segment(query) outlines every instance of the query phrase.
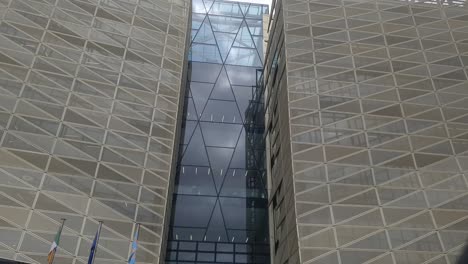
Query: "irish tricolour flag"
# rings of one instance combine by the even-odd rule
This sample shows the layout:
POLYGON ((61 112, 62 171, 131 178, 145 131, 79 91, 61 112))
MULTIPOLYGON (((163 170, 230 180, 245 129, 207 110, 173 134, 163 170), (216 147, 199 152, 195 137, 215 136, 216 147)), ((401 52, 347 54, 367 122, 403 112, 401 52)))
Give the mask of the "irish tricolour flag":
POLYGON ((55 254, 57 250, 59 244, 62 231, 64 224, 64 219, 62 223, 62 224, 59 229, 52 244, 48 254, 48 264, 52 264, 54 260, 55 254))

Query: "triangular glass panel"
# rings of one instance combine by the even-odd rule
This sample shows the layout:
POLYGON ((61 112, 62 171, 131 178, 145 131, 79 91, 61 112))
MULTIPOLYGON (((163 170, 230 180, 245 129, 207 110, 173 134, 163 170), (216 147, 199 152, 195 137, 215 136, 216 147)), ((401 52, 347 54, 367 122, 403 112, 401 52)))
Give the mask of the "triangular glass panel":
POLYGON ((194 39, 194 42, 198 43, 207 44, 211 44, 215 45, 216 43, 215 39, 210 22, 208 18, 206 17, 197 34, 194 39))
POLYGON ((196 82, 191 82, 190 85, 190 90, 195 105, 196 111, 200 116, 202 113, 210 94, 212 89, 213 89, 213 85, 212 84, 196 82))
POLYGON ((228 238, 226 230, 224 218, 221 209, 220 202, 218 201, 212 213, 209 225, 208 226, 206 233, 206 239, 209 241, 218 241, 226 242, 228 238))
MULTIPOLYGON (((264 41, 263 36, 252 36, 254 42, 257 49, 257 51, 261 56, 263 53, 263 43, 264 41)), ((263 57, 261 57, 261 58, 263 62, 263 57)))
POLYGON ((198 31, 203 23, 206 17, 206 14, 198 14, 194 13, 193 15, 192 13, 192 18, 191 29, 196 32, 198 31))
POLYGON ((186 165, 208 166, 209 165, 204 143, 200 127, 197 127, 188 145, 182 158, 181 164, 186 165))
POLYGON ((248 206, 245 205, 246 200, 236 198, 220 197, 219 199, 221 206, 221 208, 226 226, 227 229, 243 229, 250 224, 247 222, 249 218, 250 220, 251 214, 247 212, 251 211, 250 210, 254 209, 261 214, 266 213, 265 205, 263 202, 252 204, 248 206))
POLYGON ((203 4, 204 2, 206 12, 209 12, 211 9, 213 5, 214 1, 212 0, 203 0, 203 4))
POLYGON ((210 167, 205 167, 183 166, 182 168, 179 168, 178 176, 178 180, 176 190, 177 194, 202 195, 210 195, 212 196, 217 194, 216 188, 214 183, 213 174, 210 167))
POLYGON ((192 3, 192 12, 197 13, 205 13, 206 11, 205 7, 204 2, 203 0, 193 0, 192 3))
POLYGON ((215 32, 214 34, 216 38, 216 39, 223 61, 225 60, 227 56, 236 37, 236 34, 231 33, 219 32, 215 32))
POLYGON ((238 31, 240 26, 243 21, 241 18, 230 17, 226 17, 209 15, 209 18, 214 31, 218 31, 232 33, 237 34, 238 31))
POLYGON ((244 15, 245 16, 247 12, 247 8, 248 10, 249 4, 247 3, 239 3, 240 8, 242 12, 244 15))
POLYGON ((217 122, 226 123, 242 123, 242 119, 240 114, 236 103, 231 101, 217 100, 208 100, 208 102, 201 117, 201 121, 217 122))
POLYGON ((255 48, 255 45, 252 38, 251 34, 249 30, 246 22, 243 22, 238 32, 233 46, 235 47, 248 48, 255 48))
POLYGON ((257 72, 252 70, 251 68, 241 67, 242 66, 225 65, 226 70, 231 84, 234 85, 238 85, 247 86, 251 87, 253 83, 256 83, 257 77, 257 72))
POLYGON ((221 148, 207 147, 207 150, 211 168, 212 172, 216 185, 218 192, 221 188, 222 183, 223 185, 224 178, 229 167, 229 164, 231 160, 233 152, 233 149, 225 148, 221 148))
POLYGON ((232 2, 214 1, 210 10, 209 9, 209 13, 214 15, 229 16, 234 16, 241 17, 243 16, 241 11, 237 2, 232 2))
POLYGON ((192 97, 188 97, 187 99, 186 97, 186 108, 184 114, 185 121, 186 120, 197 120, 198 118, 198 112, 195 108, 194 102, 192 97))
POLYGON ((224 181, 220 194, 224 196, 241 197, 260 197, 264 198, 266 196, 265 191, 263 187, 263 180, 261 175, 259 171, 248 171, 241 169, 230 169, 227 174, 224 181))
POLYGON ((234 94, 233 93, 230 82, 227 74, 225 68, 223 68, 217 80, 214 88, 210 96, 210 99, 231 100, 235 100, 234 94))
POLYGON ((211 63, 202 63, 192 62, 191 65, 191 70, 190 81, 195 82, 215 83, 219 75, 223 65, 211 63))
POLYGON ((249 145, 249 143, 244 141, 245 135, 245 131, 246 130, 242 129, 242 133, 240 137, 241 140, 237 143, 231 163, 230 167, 233 168, 245 168, 246 166, 246 145, 249 145))
POLYGON ((190 60, 196 62, 201 62, 222 63, 221 55, 220 55, 218 47, 215 45, 202 44, 195 43, 191 46, 189 57, 190 55, 190 60))
POLYGON ((238 106, 241 113, 241 116, 244 118, 246 112, 250 104, 253 97, 252 91, 252 87, 240 86, 232 86, 232 89, 235 96, 236 102, 238 106))
MULTIPOLYGON (((183 123, 183 138, 181 144, 188 144, 194 132, 197 125, 197 122, 195 121, 187 121, 183 123)), ((182 151, 181 153, 183 153, 182 151)))
POLYGON ((262 62, 256 49, 249 48, 245 48, 233 47, 230 52, 226 60, 226 64, 245 66, 260 67, 262 66, 262 62))

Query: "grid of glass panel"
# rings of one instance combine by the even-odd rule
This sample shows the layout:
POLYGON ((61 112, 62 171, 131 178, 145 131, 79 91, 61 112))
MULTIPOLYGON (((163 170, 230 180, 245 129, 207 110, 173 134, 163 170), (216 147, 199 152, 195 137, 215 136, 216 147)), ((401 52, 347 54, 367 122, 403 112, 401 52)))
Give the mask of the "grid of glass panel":
POLYGON ((180 141, 180 159, 178 164, 166 263, 269 263, 267 200, 264 178, 264 159, 265 147, 262 139, 263 131, 263 114, 259 98, 254 97, 258 75, 262 65, 262 50, 263 42, 262 17, 267 10, 266 6, 233 2, 197 0, 193 2, 192 27, 192 41, 189 57, 189 79, 186 94, 182 137, 180 141))
POLYGON ((394 264, 435 263, 454 264, 468 236, 468 83, 467 79, 468 55, 468 11, 465 1, 328 0, 295 1, 283 0, 276 4, 275 15, 282 24, 271 27, 279 33, 270 32, 270 48, 266 76, 285 76, 266 78, 270 100, 269 110, 271 127, 269 131, 272 177, 274 184, 273 213, 280 216, 275 224, 275 259, 280 263, 375 264, 394 264), (284 163, 285 156, 292 160, 290 170, 284 163))
POLYGON ((181 0, 0 0, 0 257, 28 263, 46 263, 46 257, 62 218, 66 218, 65 227, 54 263, 73 264, 86 262, 99 219, 104 222, 95 263, 127 263, 135 221, 142 224, 137 259, 139 263, 158 263, 161 244, 176 128, 188 23, 189 1, 181 0))

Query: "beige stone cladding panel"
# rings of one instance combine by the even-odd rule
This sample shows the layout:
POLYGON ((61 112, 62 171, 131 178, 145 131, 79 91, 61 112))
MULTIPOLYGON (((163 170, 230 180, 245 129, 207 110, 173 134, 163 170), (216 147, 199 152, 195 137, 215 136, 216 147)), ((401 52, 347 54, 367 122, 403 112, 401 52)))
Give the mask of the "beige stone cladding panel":
POLYGON ((467 183, 468 161, 468 86, 467 77, 468 55, 468 10, 463 1, 376 1, 372 0, 352 1, 331 0, 303 1, 283 0, 287 65, 288 95, 295 197, 301 263, 383 264, 436 263, 454 263, 468 236, 468 187, 467 183))
POLYGON ((190 1, 180 0, 0 0, 0 257, 30 263, 46 263, 47 254, 61 222, 60 218, 67 218, 54 263, 86 263, 92 241, 100 220, 104 222, 95 263, 127 263, 135 223, 142 223, 137 259, 140 263, 158 263, 172 161, 182 73, 190 1))

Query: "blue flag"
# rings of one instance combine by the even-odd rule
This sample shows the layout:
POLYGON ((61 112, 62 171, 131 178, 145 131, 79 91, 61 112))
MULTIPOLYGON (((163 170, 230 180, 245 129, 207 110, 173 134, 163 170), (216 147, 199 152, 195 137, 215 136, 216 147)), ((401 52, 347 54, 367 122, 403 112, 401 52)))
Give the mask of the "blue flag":
POLYGON ((93 264, 94 262, 94 260, 97 249, 100 233, 102 225, 102 222, 100 222, 98 229, 96 233, 91 247, 89 256, 88 260, 88 264, 93 264))
POLYGON ((132 250, 130 256, 128 260, 128 264, 135 264, 136 262, 136 256, 137 244, 139 229, 139 225, 138 225, 135 232, 134 237, 134 239, 132 243, 132 250))

